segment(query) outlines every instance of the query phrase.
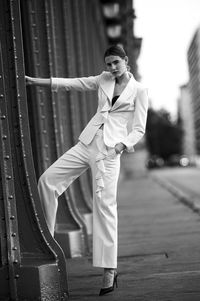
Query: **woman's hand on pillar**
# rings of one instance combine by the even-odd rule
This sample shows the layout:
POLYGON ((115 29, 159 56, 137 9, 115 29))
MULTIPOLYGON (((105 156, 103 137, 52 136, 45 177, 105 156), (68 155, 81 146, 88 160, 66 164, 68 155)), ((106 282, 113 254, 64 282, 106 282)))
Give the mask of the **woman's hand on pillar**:
POLYGON ((26 85, 32 85, 33 83, 33 78, 25 75, 26 85))
POLYGON ((51 82, 50 78, 38 78, 26 76, 25 75, 26 85, 32 85, 46 87, 50 87, 51 83, 51 82))

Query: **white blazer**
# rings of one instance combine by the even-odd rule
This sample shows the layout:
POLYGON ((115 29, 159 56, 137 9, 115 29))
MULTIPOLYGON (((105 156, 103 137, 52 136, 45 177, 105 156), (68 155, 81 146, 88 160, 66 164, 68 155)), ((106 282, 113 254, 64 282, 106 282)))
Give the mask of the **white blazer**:
POLYGON ((115 79, 110 72, 102 72, 100 75, 87 77, 75 78, 51 78, 52 89, 56 92, 59 88, 63 88, 68 91, 71 90, 85 91, 90 90, 98 90, 98 105, 97 112, 89 122, 79 137, 80 141, 87 145, 90 144, 101 124, 104 124, 103 130, 104 132, 104 143, 109 147, 113 147, 118 143, 122 142, 126 147, 127 152, 134 152, 134 145, 141 139, 145 132, 146 123, 148 106, 148 102, 147 89, 143 87, 140 83, 136 81, 131 73, 129 73, 130 79, 127 85, 113 106, 112 105, 112 101, 115 84, 115 79))

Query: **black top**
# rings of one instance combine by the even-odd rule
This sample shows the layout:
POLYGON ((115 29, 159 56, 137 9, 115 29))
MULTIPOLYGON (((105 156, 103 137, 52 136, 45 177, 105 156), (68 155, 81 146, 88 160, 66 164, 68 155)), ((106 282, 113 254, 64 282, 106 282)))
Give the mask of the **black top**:
POLYGON ((120 95, 117 95, 113 97, 112 102, 112 106, 113 106, 115 102, 116 102, 120 95))
MULTIPOLYGON (((112 106, 113 106, 115 102, 116 102, 120 95, 117 95, 113 97, 112 100, 112 106)), ((100 129, 103 129, 103 125, 105 124, 101 124, 100 129)))

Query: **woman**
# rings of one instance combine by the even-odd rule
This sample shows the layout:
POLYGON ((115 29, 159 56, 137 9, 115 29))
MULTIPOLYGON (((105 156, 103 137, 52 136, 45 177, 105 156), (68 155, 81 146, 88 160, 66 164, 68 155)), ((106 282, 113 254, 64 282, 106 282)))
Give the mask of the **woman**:
POLYGON ((116 45, 107 49, 104 55, 105 63, 108 71, 96 76, 77 78, 57 78, 45 79, 26 77, 27 84, 31 85, 50 86, 56 91, 59 89, 85 91, 86 90, 98 90, 98 106, 97 111, 79 137, 79 142, 62 156, 46 170, 39 180, 38 187, 48 227, 53 237, 56 217, 57 205, 58 196, 62 194, 74 180, 90 167, 92 171, 93 181, 93 266, 104 268, 103 283, 99 295, 103 295, 114 290, 114 286, 117 282, 117 205, 116 201, 117 185, 120 167, 120 154, 125 150, 129 152, 134 151, 134 145, 141 139, 145 132, 148 103, 147 91, 140 83, 135 80, 133 76, 128 70, 128 58, 124 50, 121 46, 116 45))

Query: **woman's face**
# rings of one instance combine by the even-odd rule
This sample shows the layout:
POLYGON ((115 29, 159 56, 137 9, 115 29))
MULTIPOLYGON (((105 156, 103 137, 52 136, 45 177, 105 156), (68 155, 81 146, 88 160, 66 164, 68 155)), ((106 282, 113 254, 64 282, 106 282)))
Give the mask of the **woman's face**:
POLYGON ((126 56, 124 59, 119 56, 110 55, 105 57, 105 63, 108 71, 112 73, 112 74, 116 79, 116 77, 120 77, 123 73, 127 71, 127 63, 128 59, 126 56))

